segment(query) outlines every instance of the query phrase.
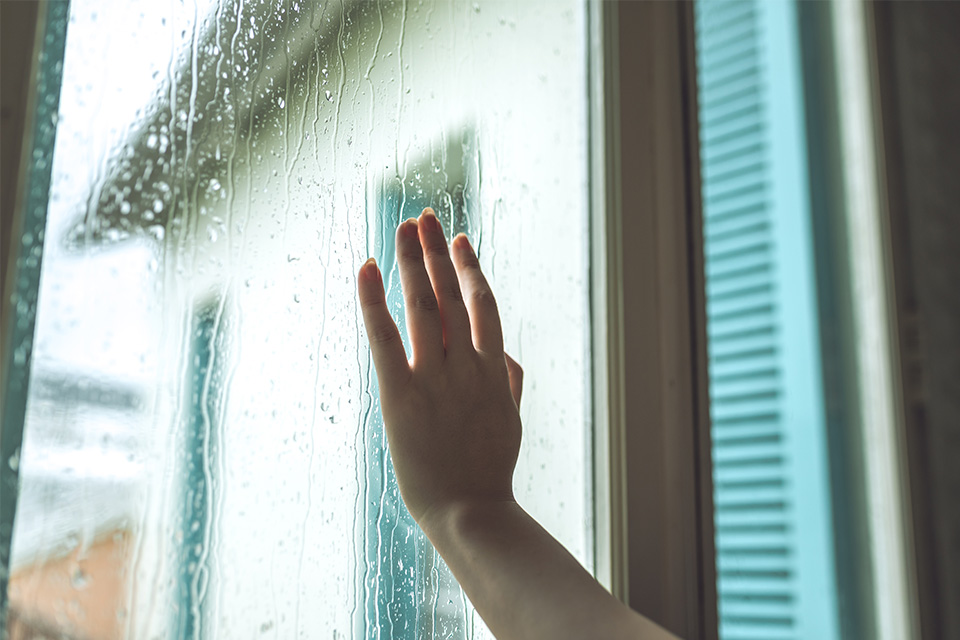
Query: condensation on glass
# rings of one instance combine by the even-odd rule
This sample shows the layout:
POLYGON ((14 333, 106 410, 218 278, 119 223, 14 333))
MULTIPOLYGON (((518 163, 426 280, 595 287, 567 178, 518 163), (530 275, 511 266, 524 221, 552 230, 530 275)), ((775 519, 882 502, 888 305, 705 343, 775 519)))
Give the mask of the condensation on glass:
POLYGON ((592 543, 589 455, 585 10, 582 2, 320 2, 227 0, 174 3, 74 0, 71 4, 23 448, 18 460, 21 490, 13 541, 10 623, 70 637, 202 637, 445 638, 490 637, 451 576, 401 504, 385 446, 376 385, 355 298, 355 272, 370 254, 381 263, 396 319, 403 320, 392 242, 396 224, 430 204, 450 235, 464 230, 476 244, 500 301, 508 349, 528 372, 522 415, 526 431, 515 485, 520 501, 589 566, 592 543))

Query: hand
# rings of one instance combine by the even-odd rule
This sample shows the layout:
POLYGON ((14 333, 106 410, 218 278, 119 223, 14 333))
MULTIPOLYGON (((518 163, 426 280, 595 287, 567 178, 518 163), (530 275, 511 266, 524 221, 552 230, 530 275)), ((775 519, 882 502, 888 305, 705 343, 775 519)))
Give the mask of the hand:
POLYGON ((403 500, 417 523, 454 505, 514 502, 512 479, 521 441, 521 424, 518 410, 522 386, 521 367, 503 351, 502 329, 495 300, 468 239, 462 234, 455 238, 449 251, 439 220, 430 209, 425 209, 419 219, 408 219, 397 228, 396 246, 413 358, 407 361, 399 333, 386 304, 381 273, 372 259, 365 262, 358 276, 359 297, 380 387, 380 397, 388 442, 403 500))
POLYGON ((455 238, 449 251, 439 222, 429 208, 416 220, 406 220, 397 230, 397 252, 413 358, 408 363, 398 330, 388 311, 380 273, 372 259, 362 266, 358 278, 360 301, 380 386, 380 397, 388 441, 402 497, 409 511, 446 562, 485 622, 499 639, 554 640, 581 638, 665 639, 674 637, 614 599, 563 547, 513 500, 512 477, 520 446, 521 428, 518 410, 523 372, 504 352, 498 308, 466 236, 455 238))

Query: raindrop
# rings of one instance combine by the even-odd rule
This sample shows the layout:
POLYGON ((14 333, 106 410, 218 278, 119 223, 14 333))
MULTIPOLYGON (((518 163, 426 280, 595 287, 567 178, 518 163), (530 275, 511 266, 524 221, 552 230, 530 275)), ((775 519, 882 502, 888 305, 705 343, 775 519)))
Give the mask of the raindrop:
POLYGON ((333 101, 333 95, 331 91, 326 89, 325 93, 326 99, 331 102, 333 101))
POLYGON ((71 576, 71 584, 73 588, 79 590, 85 588, 89 583, 89 578, 85 572, 78 566, 73 572, 71 576))
POLYGON ((159 140, 158 135, 151 133, 147 139, 147 147, 153 149, 157 148, 159 140))
POLYGON ((153 211, 157 213, 163 212, 162 211, 164 206, 162 201, 158 198, 154 200, 153 205, 153 211))

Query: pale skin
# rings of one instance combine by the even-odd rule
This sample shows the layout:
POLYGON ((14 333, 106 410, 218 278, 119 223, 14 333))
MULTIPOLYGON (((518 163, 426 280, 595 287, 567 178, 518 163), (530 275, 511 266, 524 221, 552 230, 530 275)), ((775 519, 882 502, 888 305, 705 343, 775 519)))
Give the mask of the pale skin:
POLYGON ((462 233, 448 246, 437 217, 427 208, 419 218, 407 220, 397 229, 396 246, 413 359, 407 359, 398 329, 387 308, 381 273, 372 259, 365 262, 358 275, 359 298, 379 384, 386 432, 402 498, 412 516, 447 563, 481 617, 499 640, 546 640, 594 638, 659 640, 675 637, 614 598, 558 542, 518 505, 513 492, 513 475, 521 440, 519 408, 523 370, 505 353, 497 304, 468 239, 462 233))

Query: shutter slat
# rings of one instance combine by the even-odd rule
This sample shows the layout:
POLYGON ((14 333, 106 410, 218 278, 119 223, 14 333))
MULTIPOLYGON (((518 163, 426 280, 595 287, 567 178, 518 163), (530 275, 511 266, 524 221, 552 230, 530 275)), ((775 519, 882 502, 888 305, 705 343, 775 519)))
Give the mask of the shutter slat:
POLYGON ((817 350, 816 333, 801 323, 804 308, 815 311, 813 297, 800 301, 804 281, 796 274, 813 273, 811 253, 800 251, 805 235, 786 229, 810 213, 796 203, 796 189, 807 188, 794 158, 805 157, 799 134, 786 146, 790 132, 801 130, 803 120, 783 109, 785 88, 800 84, 796 69, 783 62, 797 55, 793 7, 780 0, 701 0, 696 3, 705 279, 712 430, 719 629, 721 640, 837 640, 835 595, 824 581, 832 572, 829 542, 818 536, 829 517, 829 503, 823 494, 814 500, 818 480, 808 474, 815 448, 809 446, 812 431, 823 428, 816 397, 799 394, 796 381, 812 368, 802 354, 817 350))

